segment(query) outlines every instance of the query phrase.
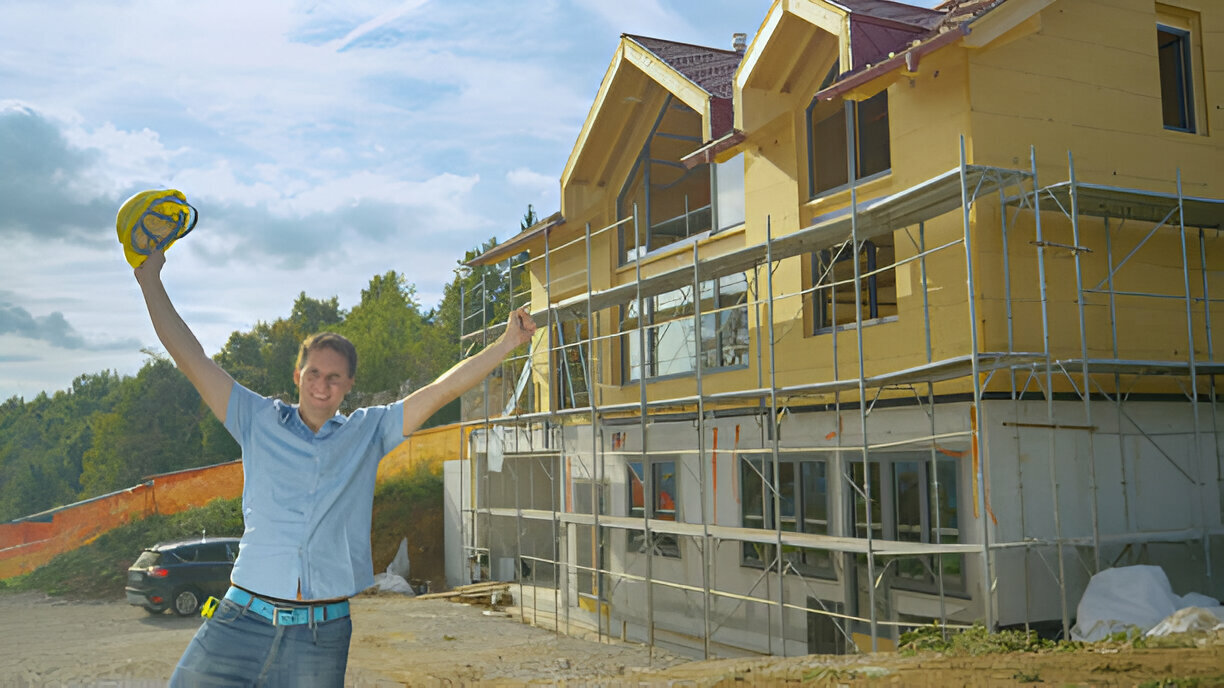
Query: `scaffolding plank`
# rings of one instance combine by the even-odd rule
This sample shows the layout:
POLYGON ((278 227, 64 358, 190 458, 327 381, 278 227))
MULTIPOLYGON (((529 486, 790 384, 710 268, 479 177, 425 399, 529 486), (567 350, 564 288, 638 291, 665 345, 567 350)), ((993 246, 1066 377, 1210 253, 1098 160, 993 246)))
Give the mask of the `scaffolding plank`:
MULTIPOLYGON (((1072 374, 1080 372, 1086 362, 1090 374, 1156 375, 1189 376, 1191 369, 1189 361, 1164 361, 1117 359, 1061 359, 1053 363, 1072 374)), ((1224 375, 1224 362, 1198 361, 1193 367, 1196 375, 1224 375)))
MULTIPOLYGON (((1074 184, 1077 195, 1077 206, 1080 214, 1094 217, 1128 219, 1154 223, 1160 223, 1167 218, 1170 224, 1177 225, 1177 214, 1169 215, 1178 208, 1179 198, 1174 194, 1127 188, 1081 183, 1074 184)), ((1183 214, 1182 222, 1185 226, 1218 229, 1224 226, 1224 200, 1182 196, 1181 203, 1183 214)), ((1043 188, 1043 192, 1058 201, 1066 211, 1070 209, 1071 182, 1063 182, 1043 188)), ((1008 200, 1013 206, 1021 202, 1020 197, 1008 200)))

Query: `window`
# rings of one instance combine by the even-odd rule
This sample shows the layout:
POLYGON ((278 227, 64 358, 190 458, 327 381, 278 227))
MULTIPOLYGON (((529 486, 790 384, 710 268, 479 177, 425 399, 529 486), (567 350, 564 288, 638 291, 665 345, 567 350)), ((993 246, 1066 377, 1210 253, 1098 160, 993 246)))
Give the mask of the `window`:
POLYGON ((1161 24, 1157 25, 1157 38, 1163 123, 1165 128, 1189 132, 1195 132, 1194 113, 1193 73, 1191 57, 1191 43, 1189 31, 1161 24))
MULTIPOLYGON (((639 380, 644 373, 647 378, 692 374, 696 369, 697 357, 692 286, 642 300, 646 318, 638 318, 637 302, 632 302, 622 310, 622 380, 626 383, 639 380), (645 353, 637 329, 644 325, 645 353)), ((747 279, 743 273, 705 282, 699 285, 701 301, 701 337, 700 352, 704 371, 745 365, 748 350, 747 305, 747 279)))
POLYGON ((1206 134, 1208 125, 1203 64, 1202 26, 1199 13, 1171 5, 1156 3, 1156 40, 1162 120, 1165 129, 1189 133, 1206 134))
POLYGON ((587 379, 589 348, 589 333, 585 321, 567 321, 555 323, 554 379, 556 383, 556 407, 561 409, 586 407, 590 405, 587 379))
MULTIPOLYGON (((579 524, 575 523, 570 526, 574 535, 576 563, 580 566, 575 572, 577 588, 580 595, 598 595, 601 578, 596 572, 601 557, 606 562, 609 530, 603 527, 597 542, 593 525, 579 524)), ((573 513, 594 514, 596 502, 600 514, 606 513, 606 489, 595 481, 574 478, 571 495, 573 513)))
POLYGON ((669 95, 666 99, 649 134, 617 199, 618 219, 632 218, 637 209, 636 223, 623 224, 619 230, 621 263, 629 262, 641 255, 692 236, 710 231, 712 224, 712 206, 711 199, 712 173, 710 164, 700 164, 688 170, 680 159, 701 145, 703 129, 701 115, 669 95))
POLYGON ((716 215, 717 229, 721 230, 730 228, 743 224, 746 218, 745 211, 744 180, 745 172, 743 154, 739 154, 726 162, 715 164, 714 175, 714 184, 716 203, 716 215))
MULTIPOLYGON (((773 477, 773 460, 769 458, 743 459, 740 464, 742 522, 744 527, 819 534, 829 534, 829 494, 827 480, 827 463, 822 460, 788 458, 778 460, 778 512, 774 508, 773 477)), ((823 550, 785 546, 783 552, 784 561, 801 574, 832 576, 832 564, 829 553, 823 550)), ((745 542, 743 546, 742 561, 744 565, 766 567, 772 566, 775 545, 745 542)))
MULTIPOLYGON (((872 538, 915 542, 951 544, 959 542, 957 480, 957 465, 953 459, 940 457, 936 462, 937 470, 932 474, 929 453, 916 452, 873 457, 868 463, 871 496, 870 517, 872 538)), ((936 554, 932 555, 898 557, 893 566, 896 584, 921 590, 935 589, 936 566, 942 566, 945 588, 963 589, 963 556, 958 554, 936 554)), ((867 483, 864 479, 864 466, 860 459, 847 459, 847 472, 852 482, 854 537, 867 537, 867 505, 864 498, 867 483)))
MULTIPOLYGON (((846 116, 843 103, 839 98, 831 101, 813 101, 807 110, 809 173, 809 194, 813 197, 848 185, 846 116)), ((856 181, 887 172, 891 168, 890 153, 888 99, 887 91, 883 91, 852 106, 855 123, 854 142, 856 181)), ((833 82, 826 77, 826 85, 833 82)), ((835 75, 836 65, 830 75, 835 75)))
MULTIPOLYGON (((836 248, 819 252, 812 257, 809 281, 815 288, 810 299, 812 312, 813 334, 823 332, 842 325, 854 325, 858 320, 855 309, 854 270, 849 243, 836 248)), ((858 254, 862 311, 861 319, 865 322, 896 316, 898 312, 896 283, 895 258, 893 238, 890 233, 861 243, 858 254), (876 272, 881 267, 887 268, 876 272)))
POLYGON ((225 543, 214 543, 200 546, 198 551, 197 560, 203 562, 225 562, 234 560, 228 553, 227 547, 225 543))
MULTIPOLYGON (((670 461, 650 461, 652 494, 650 519, 677 521, 677 503, 676 462, 670 461)), ((641 461, 628 463, 629 501, 629 513, 631 517, 644 518, 645 498, 644 500, 643 465, 641 461)), ((677 537, 673 534, 652 532, 653 554, 669 557, 680 557, 680 552, 677 537)), ((644 532, 632 531, 629 538, 629 551, 643 553, 647 552, 644 532)))

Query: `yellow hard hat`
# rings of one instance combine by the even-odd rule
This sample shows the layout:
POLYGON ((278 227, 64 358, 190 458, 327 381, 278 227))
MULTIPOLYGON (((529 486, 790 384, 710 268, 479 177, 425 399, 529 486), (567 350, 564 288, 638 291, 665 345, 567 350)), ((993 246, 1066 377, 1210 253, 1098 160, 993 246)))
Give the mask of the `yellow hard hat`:
POLYGON ((167 248, 192 230, 198 218, 196 209, 187 203, 183 193, 173 189, 141 191, 124 202, 117 215, 116 224, 118 239, 123 246, 126 259, 133 268, 140 266, 152 251, 167 248))

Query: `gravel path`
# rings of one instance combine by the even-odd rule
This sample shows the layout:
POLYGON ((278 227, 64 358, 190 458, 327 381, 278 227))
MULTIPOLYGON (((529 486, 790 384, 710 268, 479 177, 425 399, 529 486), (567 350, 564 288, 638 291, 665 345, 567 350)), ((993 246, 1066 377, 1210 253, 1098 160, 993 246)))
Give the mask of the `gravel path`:
MULTIPOLYGON (((353 600, 354 633, 346 684, 351 686, 462 685, 487 682, 499 685, 553 684, 565 681, 619 683, 618 677, 649 667, 661 670, 684 660, 654 653, 636 644, 613 642, 600 643, 565 636, 524 624, 506 614, 441 600, 418 600, 396 596, 363 596, 353 600)), ((70 602, 28 593, 0 594, 0 686, 164 686, 179 656, 200 624, 199 618, 180 618, 167 614, 156 616, 122 602, 70 602)))

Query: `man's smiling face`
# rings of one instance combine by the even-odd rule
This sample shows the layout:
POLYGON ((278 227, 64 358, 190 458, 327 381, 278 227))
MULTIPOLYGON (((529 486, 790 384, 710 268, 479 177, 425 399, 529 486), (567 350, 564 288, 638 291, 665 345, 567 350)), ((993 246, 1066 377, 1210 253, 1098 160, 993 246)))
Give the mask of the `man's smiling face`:
POLYGON ((319 347, 309 352, 300 369, 294 370, 294 380, 299 389, 299 408, 304 420, 317 431, 323 422, 335 415, 344 399, 354 384, 354 378, 350 375, 349 364, 346 358, 334 349, 326 347, 319 347))

